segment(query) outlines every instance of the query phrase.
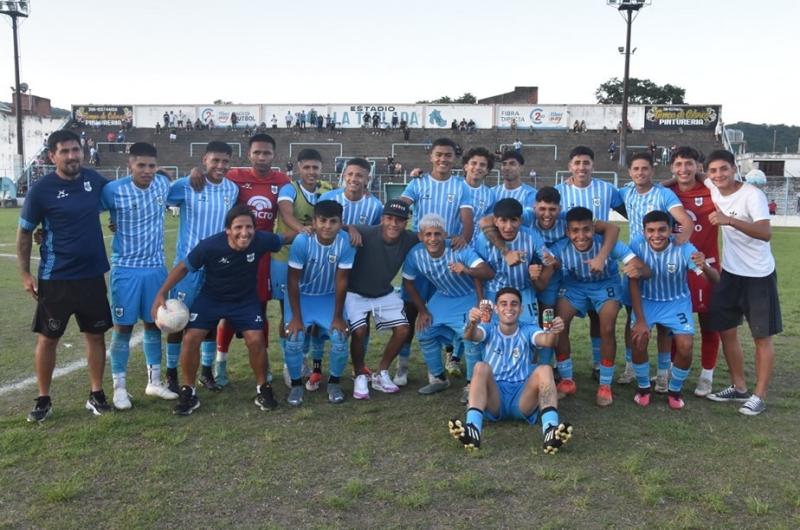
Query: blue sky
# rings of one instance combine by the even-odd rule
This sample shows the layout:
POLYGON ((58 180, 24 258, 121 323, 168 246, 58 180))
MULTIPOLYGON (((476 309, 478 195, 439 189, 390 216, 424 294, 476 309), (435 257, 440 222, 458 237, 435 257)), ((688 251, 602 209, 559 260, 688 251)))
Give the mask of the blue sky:
MULTIPOLYGON (((619 14, 602 0, 538 0, 437 2, 410 0, 401 3, 342 0, 337 2, 229 0, 207 1, 32 0, 31 16, 21 24, 21 76, 35 94, 50 98, 57 107, 80 103, 110 104, 208 103, 218 98, 240 103, 402 103, 470 92, 481 98, 511 90, 516 84, 540 87, 540 103, 593 103, 596 86, 613 76, 622 77, 624 62, 616 47, 624 45, 625 25, 619 14)), ((800 48, 800 3, 795 0, 744 1, 657 0, 641 11, 633 27, 631 75, 686 87, 688 103, 723 105, 723 120, 800 124, 800 107, 795 102, 799 79, 795 56, 800 48)), ((9 100, 14 78, 10 19, 0 16, 0 100, 9 100)))

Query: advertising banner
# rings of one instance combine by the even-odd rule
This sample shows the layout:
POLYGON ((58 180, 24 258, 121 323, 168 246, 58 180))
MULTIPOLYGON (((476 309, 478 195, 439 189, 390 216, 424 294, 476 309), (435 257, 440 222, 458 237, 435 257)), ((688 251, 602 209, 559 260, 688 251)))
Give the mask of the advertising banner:
POLYGON ((184 122, 189 121, 193 122, 197 119, 196 107, 187 105, 160 105, 150 106, 136 105, 134 108, 134 126, 144 128, 154 128, 157 122, 164 126, 164 113, 175 115, 176 127, 178 121, 184 122))
POLYGON ((350 105, 331 105, 328 107, 332 118, 336 120, 337 124, 344 128, 351 128, 360 127, 363 123, 364 115, 368 113, 371 117, 378 113, 381 119, 391 126, 393 114, 397 113, 398 122, 405 120, 409 128, 418 128, 422 126, 421 124, 424 108, 423 106, 384 104, 352 104, 350 105))
POLYGON ((516 122, 516 126, 520 129, 528 129, 532 128, 543 129, 547 128, 552 129, 565 129, 569 127, 567 123, 567 106, 527 105, 498 105, 495 117, 495 126, 499 128, 507 128, 511 127, 512 120, 516 122))
POLYGON ((212 120, 215 127, 228 127, 232 125, 232 115, 236 114, 236 126, 243 128, 247 126, 257 126, 261 121, 259 112, 260 108, 256 105, 252 106, 244 105, 209 105, 209 106, 197 106, 197 115, 203 124, 209 124, 212 120))
POLYGON ((96 126, 121 125, 123 121, 131 121, 133 118, 133 106, 129 105, 116 105, 88 106, 78 105, 72 107, 72 114, 75 121, 82 124, 96 126))
POLYGON ((645 106, 645 129, 675 129, 679 128, 704 129, 714 129, 718 121, 720 106, 696 106, 662 105, 645 106))
POLYGON ((436 128, 443 129, 450 128, 454 119, 458 124, 463 119, 467 121, 473 120, 477 128, 484 129, 492 128, 494 107, 491 105, 474 105, 468 104, 464 105, 430 104, 426 104, 424 108, 424 120, 421 126, 428 128, 436 128))

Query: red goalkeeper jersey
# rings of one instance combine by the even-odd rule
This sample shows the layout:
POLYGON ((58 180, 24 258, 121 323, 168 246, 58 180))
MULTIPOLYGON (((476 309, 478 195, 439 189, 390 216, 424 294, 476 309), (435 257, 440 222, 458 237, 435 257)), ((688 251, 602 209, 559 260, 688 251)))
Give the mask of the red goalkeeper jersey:
POLYGON ((279 191, 282 186, 291 181, 284 173, 272 170, 263 178, 257 177, 252 168, 232 168, 225 177, 235 183, 239 189, 238 203, 248 205, 256 218, 256 230, 273 232, 278 213, 278 205, 277 200, 279 191))
MULTIPOLYGON (((676 183, 669 187, 678 197, 695 224, 694 232, 690 238, 690 242, 701 252, 705 255, 710 264, 716 269, 720 270, 720 260, 718 240, 718 227, 711 224, 708 219, 709 214, 716 210, 711 198, 710 190, 699 181, 693 188, 687 191, 681 191, 676 183)), ((681 226, 676 224, 675 230, 679 233, 681 226)))

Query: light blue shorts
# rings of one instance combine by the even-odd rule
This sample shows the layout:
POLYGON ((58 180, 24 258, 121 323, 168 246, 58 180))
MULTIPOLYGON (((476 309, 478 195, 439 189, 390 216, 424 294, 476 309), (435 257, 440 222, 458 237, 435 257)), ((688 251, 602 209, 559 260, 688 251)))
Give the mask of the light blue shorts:
POLYGON ((182 300, 187 307, 191 308, 201 289, 204 283, 205 275, 205 271, 202 269, 196 271, 190 272, 177 284, 173 288, 170 292, 170 298, 174 298, 182 300))
POLYGON ((563 295, 576 310, 579 317, 584 317, 591 309, 599 313, 602 306, 609 301, 614 301, 620 304, 622 290, 620 281, 618 277, 613 277, 604 280, 589 282, 567 282, 562 285, 563 295))
MULTIPOLYGON (((670 330, 672 334, 694 335, 694 322, 693 318, 691 297, 687 297, 683 299, 672 301, 654 301, 642 299, 642 307, 646 321, 650 327, 658 324, 670 330)), ((632 325, 636 323, 635 314, 631 313, 631 320, 632 325)))
POLYGON ((155 297, 167 276, 166 267, 144 268, 120 267, 116 266, 111 269, 111 306, 113 323, 119 325, 134 325, 139 319, 147 323, 152 323, 151 310, 155 297))
POLYGON ((535 424, 538 419, 539 412, 538 407, 528 416, 524 415, 519 406, 519 402, 523 391, 527 381, 510 382, 506 381, 496 381, 500 396, 500 409, 499 414, 495 415, 488 411, 484 411, 484 417, 490 421, 495 422, 505 420, 519 420, 526 421, 531 425, 535 424))

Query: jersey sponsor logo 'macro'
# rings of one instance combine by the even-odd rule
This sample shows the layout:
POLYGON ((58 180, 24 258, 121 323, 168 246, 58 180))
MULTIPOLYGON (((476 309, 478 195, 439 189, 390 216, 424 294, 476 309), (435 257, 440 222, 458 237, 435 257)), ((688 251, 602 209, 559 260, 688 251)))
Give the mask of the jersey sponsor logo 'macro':
POLYGON ((250 207, 257 219, 272 219, 274 215, 273 209, 274 209, 272 201, 268 198, 260 195, 253 196, 247 201, 247 205, 250 207))

